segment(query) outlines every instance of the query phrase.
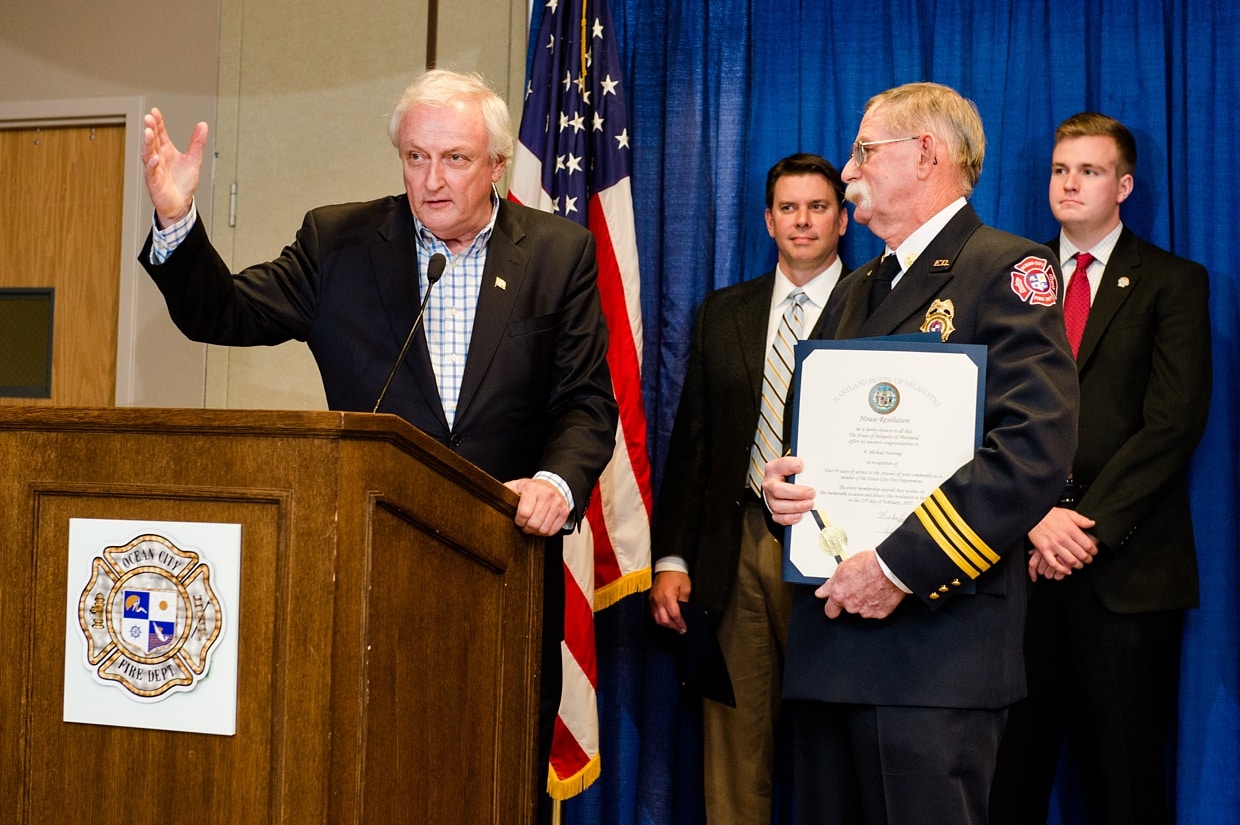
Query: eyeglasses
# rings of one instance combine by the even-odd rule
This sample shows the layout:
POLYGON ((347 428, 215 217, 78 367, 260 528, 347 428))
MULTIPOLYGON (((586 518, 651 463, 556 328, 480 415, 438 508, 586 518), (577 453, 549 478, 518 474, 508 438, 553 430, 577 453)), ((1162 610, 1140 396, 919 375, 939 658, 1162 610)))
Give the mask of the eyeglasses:
POLYGON ((869 147, 877 146, 894 143, 918 139, 918 135, 908 137, 865 142, 856 141, 852 146, 851 157, 856 166, 863 166, 867 160, 869 147))

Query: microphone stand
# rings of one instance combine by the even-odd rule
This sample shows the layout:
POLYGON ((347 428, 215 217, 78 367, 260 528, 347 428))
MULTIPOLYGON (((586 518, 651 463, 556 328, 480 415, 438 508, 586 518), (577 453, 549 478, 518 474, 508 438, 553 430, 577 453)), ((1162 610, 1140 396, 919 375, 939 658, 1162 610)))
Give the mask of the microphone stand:
POLYGON ((419 311, 394 364, 391 369, 371 413, 377 413, 381 403, 385 396, 399 368, 406 356, 407 351, 422 320, 428 304, 430 295, 433 287, 443 274, 448 261, 442 253, 435 253, 430 259, 427 272, 428 286, 426 293, 420 305, 419 311))

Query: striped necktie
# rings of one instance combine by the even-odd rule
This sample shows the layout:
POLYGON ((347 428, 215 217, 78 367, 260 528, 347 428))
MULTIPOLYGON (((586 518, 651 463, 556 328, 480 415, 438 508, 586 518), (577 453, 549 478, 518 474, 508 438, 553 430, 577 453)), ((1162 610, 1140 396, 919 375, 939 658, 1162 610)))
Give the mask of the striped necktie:
POLYGON ((765 364, 761 401, 754 442, 751 452, 749 480, 752 489, 761 497, 761 485, 766 463, 780 456, 782 450, 784 409, 789 393, 794 364, 793 347, 804 334, 805 314, 803 303, 809 298, 802 289, 798 288, 788 294, 789 304, 782 316, 765 364))

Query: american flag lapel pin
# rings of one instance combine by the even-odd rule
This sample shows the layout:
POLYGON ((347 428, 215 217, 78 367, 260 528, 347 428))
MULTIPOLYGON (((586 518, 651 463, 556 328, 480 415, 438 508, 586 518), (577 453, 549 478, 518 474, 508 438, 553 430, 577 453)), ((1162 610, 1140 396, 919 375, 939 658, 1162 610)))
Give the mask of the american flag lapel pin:
POLYGON ((496 287, 506 291, 506 281, 500 277, 496 277, 494 284, 496 287))

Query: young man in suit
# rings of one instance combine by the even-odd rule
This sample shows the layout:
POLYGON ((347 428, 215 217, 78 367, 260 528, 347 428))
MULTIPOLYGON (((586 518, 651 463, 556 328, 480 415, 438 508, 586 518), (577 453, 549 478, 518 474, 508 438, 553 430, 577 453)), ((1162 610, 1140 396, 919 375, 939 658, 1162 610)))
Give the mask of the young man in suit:
MULTIPOLYGON (((823 335, 837 340, 935 330, 949 343, 984 344, 988 352, 981 447, 874 548, 856 548, 821 587, 797 586, 789 632, 784 698, 792 700, 797 817, 801 823, 985 824, 992 772, 1008 706, 1023 695, 1024 536, 1053 503, 1075 450, 1077 385, 1056 296, 1057 270, 1045 246, 984 226, 966 200, 980 175, 986 138, 975 106, 948 87, 918 82, 885 91, 868 101, 844 176, 854 217, 887 243, 887 261, 872 260, 839 283, 823 315, 823 335)), ((790 455, 767 464, 764 491, 776 522, 792 525, 814 506, 815 488, 784 480, 804 468, 802 459, 790 455)))
POLYGON ((613 452, 617 411, 606 361, 607 335, 597 289, 593 235, 570 221, 499 198, 494 188, 513 152, 508 106, 480 77, 435 69, 416 79, 398 101, 388 129, 403 169, 404 193, 368 202, 321 207, 308 213, 294 241, 274 260, 231 273, 209 241, 193 205, 208 127, 198 123, 185 154, 172 144, 158 109, 146 115, 141 157, 156 220, 140 260, 164 295, 174 322, 192 340, 231 346, 269 345, 295 339, 307 342, 316 360, 332 410, 372 411, 415 320, 421 300, 430 291, 425 319, 383 400, 381 411, 396 413, 519 493, 515 523, 528 533, 547 536, 539 755, 540 790, 546 780, 551 733, 559 704, 564 586, 559 532, 578 523, 595 482, 613 452), (436 254, 447 259, 441 280, 432 290, 427 267, 436 254))
POLYGON ((1068 336, 1075 353, 1081 394, 1078 450, 1059 501, 1029 534, 1028 575, 1033 582, 1025 644, 1030 696, 1012 710, 992 801, 995 823, 1046 823, 1062 733, 1069 731, 1080 773, 1072 778, 1084 796, 1090 822, 1111 825, 1168 823, 1166 749, 1176 707, 1182 611, 1198 604, 1196 558, 1187 479, 1188 462, 1205 428, 1211 388, 1211 348, 1206 269, 1142 241, 1121 220, 1121 205, 1133 191, 1137 146, 1128 128, 1109 116, 1087 112, 1068 117, 1056 130, 1049 187, 1050 208, 1063 229, 1052 245, 1069 275, 1064 301, 1068 336))
POLYGON ((655 575, 650 596, 651 611, 658 624, 685 633, 680 603, 691 599, 703 607, 715 626, 733 684, 736 708, 707 700, 703 706, 706 810, 708 823, 761 825, 771 820, 774 753, 791 588, 782 581, 780 544, 770 532, 759 497, 763 460, 755 444, 772 431, 782 436, 780 417, 788 386, 765 364, 781 355, 773 346, 785 311, 800 303, 801 339, 812 329, 843 270, 836 248, 848 225, 843 183, 836 169, 821 156, 799 153, 780 160, 767 172, 765 221, 777 250, 776 270, 708 295, 699 311, 655 516, 653 536, 655 575), (779 398, 776 410, 762 401, 771 397, 779 398), (807 297, 799 303, 790 293, 799 290, 807 297), (774 382, 764 395, 764 380, 774 382))

